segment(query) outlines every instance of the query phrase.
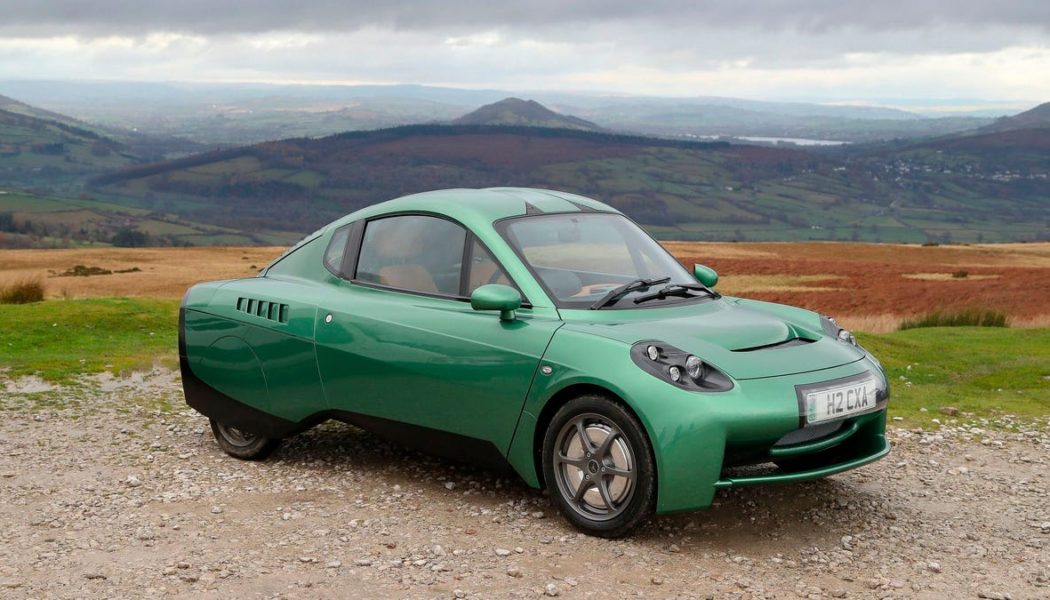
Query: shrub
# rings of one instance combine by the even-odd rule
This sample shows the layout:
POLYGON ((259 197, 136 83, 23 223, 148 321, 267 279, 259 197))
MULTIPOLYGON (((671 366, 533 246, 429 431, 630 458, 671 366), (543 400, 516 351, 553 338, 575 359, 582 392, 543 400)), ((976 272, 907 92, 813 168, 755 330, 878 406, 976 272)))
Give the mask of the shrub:
POLYGON ((0 290, 0 304, 25 304, 42 301, 44 298, 44 286, 39 278, 30 278, 8 285, 0 290))
POLYGON ((962 278, 967 278, 968 276, 968 271, 963 270, 959 270, 952 273, 952 277, 955 278, 961 279, 962 278))
POLYGON ((78 264, 64 272, 58 274, 55 276, 64 277, 87 277, 99 275, 107 275, 113 272, 110 270, 95 266, 89 266, 78 264))
POLYGON ((899 326, 899 330, 928 327, 944 327, 967 326, 992 327, 1008 327, 1005 313, 989 310, 967 309, 954 312, 944 311, 936 311, 914 319, 905 319, 899 326))

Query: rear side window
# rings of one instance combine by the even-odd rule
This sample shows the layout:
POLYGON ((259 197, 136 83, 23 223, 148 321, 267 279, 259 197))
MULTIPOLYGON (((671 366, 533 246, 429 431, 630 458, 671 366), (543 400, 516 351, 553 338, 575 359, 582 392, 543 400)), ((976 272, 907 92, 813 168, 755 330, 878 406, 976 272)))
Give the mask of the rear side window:
POLYGON ((324 265, 329 271, 338 276, 342 276, 342 264, 350 232, 350 226, 348 225, 337 230, 333 235, 326 249, 324 257, 324 265))
POLYGON ((403 215, 368 221, 363 236, 355 278, 361 281, 417 292, 454 296, 459 296, 466 232, 462 227, 448 220, 420 215, 403 215))

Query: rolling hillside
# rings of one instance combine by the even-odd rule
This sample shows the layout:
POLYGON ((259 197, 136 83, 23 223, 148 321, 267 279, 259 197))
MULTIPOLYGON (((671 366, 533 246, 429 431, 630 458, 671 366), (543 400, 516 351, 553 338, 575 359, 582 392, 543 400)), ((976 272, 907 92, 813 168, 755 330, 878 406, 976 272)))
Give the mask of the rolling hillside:
POLYGON ((195 245, 288 244, 297 236, 286 233, 260 231, 248 234, 238 230, 192 222, 172 214, 110 203, 87 198, 76 199, 51 197, 12 190, 0 189, 0 248, 48 248, 52 247, 125 245, 176 246, 195 245))
POLYGON ((1020 130, 1039 129, 1050 129, 1050 101, 1039 105, 1031 109, 1015 115, 1001 118, 986 126, 982 127, 979 131, 983 133, 991 133, 1020 130))
POLYGON ((38 185, 45 182, 55 185, 67 184, 81 177, 128 165, 134 160, 125 145, 69 119, 31 107, 5 97, 0 97, 0 182, 9 185, 38 185))
POLYGON ((186 155, 201 150, 201 145, 183 139, 85 123, 69 116, 53 112, 4 96, 0 96, 0 185, 37 189, 75 195, 85 179, 132 164, 186 155))
POLYGON ((662 237, 670 239, 753 240, 843 239, 879 241, 1006 241, 1050 238, 1050 165, 1035 166, 1023 174, 1008 174, 971 160, 965 148, 927 146, 859 148, 839 153, 712 143, 702 144, 571 130, 513 127, 431 125, 342 134, 319 139, 293 139, 199 155, 185 159, 130 168, 94 180, 96 193, 133 206, 161 206, 188 219, 244 229, 280 229, 303 232, 360 207, 404 194, 437 188, 518 185, 563 189, 595 197, 620 208, 662 237))

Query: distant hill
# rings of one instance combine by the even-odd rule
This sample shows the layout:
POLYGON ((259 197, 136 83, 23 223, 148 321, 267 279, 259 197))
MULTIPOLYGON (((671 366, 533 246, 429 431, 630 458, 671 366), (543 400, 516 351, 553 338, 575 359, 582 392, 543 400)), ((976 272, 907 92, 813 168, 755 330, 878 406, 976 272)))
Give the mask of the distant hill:
POLYGON ((602 131, 601 127, 594 123, 577 117, 557 113, 533 100, 525 100, 511 97, 479 108, 450 122, 454 125, 519 126, 594 131, 602 131))
POLYGON ((202 150, 201 145, 185 140, 90 124, 4 96, 0 95, 0 184, 5 185, 65 191, 76 187, 84 179, 133 163, 177 157, 202 150))
POLYGON ((989 133, 1030 129, 1050 129, 1050 101, 1039 105, 1031 109, 1015 115, 1001 118, 990 124, 978 129, 983 133, 989 133))
POLYGON ((79 178, 125 166, 135 161, 128 150, 127 146, 69 118, 32 107, 5 97, 0 97, 0 183, 10 185, 37 186, 45 184, 50 186, 67 184, 79 178))
POLYGON ((161 133, 148 133, 124 127, 86 122, 68 115, 41 108, 0 94, 0 110, 49 121, 53 121, 76 129, 93 133, 101 137, 110 139, 120 145, 126 153, 142 160, 157 160, 175 157, 201 151, 207 148, 193 141, 161 133))
POLYGON ((125 236, 125 240, 151 246, 192 245, 289 244, 298 236, 261 231, 246 233, 239 230, 198 223, 165 212, 119 205, 87 198, 72 199, 35 194, 13 190, 0 189, 0 248, 38 248, 111 244, 122 232, 137 231, 136 237, 125 236))
POLYGON ((747 240, 847 239, 900 242, 1050 240, 1050 164, 1016 173, 981 161, 972 149, 898 144, 874 148, 854 147, 838 151, 689 142, 565 129, 473 125, 428 125, 348 133, 317 139, 290 139, 128 168, 94 180, 94 193, 131 206, 160 206, 185 218, 245 230, 281 229, 303 233, 353 210, 407 193, 453 187, 531 186, 565 190, 591 196, 616 206, 664 239, 747 240))
MULTIPOLYGON (((151 133, 166 142, 150 149, 151 160, 167 150, 173 137, 209 145, 209 149, 296 137, 320 137, 345 131, 375 129, 422 123, 448 122, 482 105, 521 95, 513 90, 463 89, 415 85, 312 85, 97 82, 93 81, 0 80, 0 93, 107 128, 151 133)), ((820 104, 811 102, 775 102, 711 96, 677 98, 535 91, 529 97, 561 115, 573 115, 609 130, 641 134, 682 137, 719 135, 803 138, 863 142, 938 136, 974 129, 992 122, 991 118, 964 116, 926 117, 909 111, 877 106, 820 104)), ((128 140, 140 157, 148 155, 128 140)), ((107 135, 125 142, 114 130, 107 135)))
POLYGON ((90 130, 91 127, 71 117, 58 113, 42 109, 0 94, 0 110, 7 112, 40 119, 54 121, 84 129, 90 130))
MULTIPOLYGON (((1014 116, 1002 118, 993 125, 966 132, 924 140, 910 140, 866 149, 870 156, 891 156, 921 161, 923 168, 949 174, 959 172, 984 175, 994 180, 1012 180, 1047 181, 1050 177, 1050 102, 1014 116)), ((1050 198, 1048 193, 1039 200, 1046 203, 1050 198)))

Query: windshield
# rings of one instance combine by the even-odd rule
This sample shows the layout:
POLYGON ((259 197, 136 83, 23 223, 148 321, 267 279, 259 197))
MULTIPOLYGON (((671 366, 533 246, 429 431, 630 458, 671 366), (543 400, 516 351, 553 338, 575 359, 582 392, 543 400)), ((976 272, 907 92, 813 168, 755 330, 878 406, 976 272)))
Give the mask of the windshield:
POLYGON ((620 214, 600 213, 575 213, 531 216, 502 221, 497 227, 560 308, 589 308, 612 290, 636 280, 659 280, 659 284, 638 286, 609 304, 610 308, 653 306, 683 301, 683 297, 671 297, 642 305, 634 304, 633 299, 659 287, 670 284, 696 284, 696 280, 661 246, 630 220, 620 214))

